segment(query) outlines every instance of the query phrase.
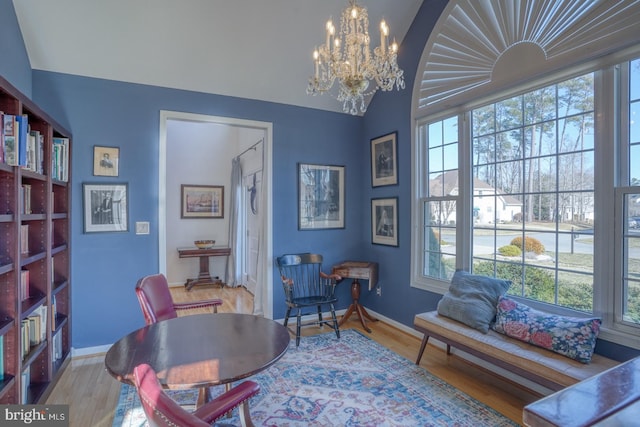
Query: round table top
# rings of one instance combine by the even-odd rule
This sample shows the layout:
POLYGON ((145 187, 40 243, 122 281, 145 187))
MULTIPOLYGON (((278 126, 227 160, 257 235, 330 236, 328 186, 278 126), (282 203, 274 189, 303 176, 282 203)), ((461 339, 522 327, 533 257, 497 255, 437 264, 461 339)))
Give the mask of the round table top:
POLYGON ((139 329, 122 338, 109 349, 105 358, 105 365, 108 372, 120 381, 133 384, 133 370, 139 364, 146 363, 153 367, 161 384, 168 388, 179 389, 205 387, 232 382, 248 377, 267 368, 283 356, 287 349, 290 341, 289 331, 282 325, 267 318, 247 314, 225 313, 197 314, 162 321, 139 329))

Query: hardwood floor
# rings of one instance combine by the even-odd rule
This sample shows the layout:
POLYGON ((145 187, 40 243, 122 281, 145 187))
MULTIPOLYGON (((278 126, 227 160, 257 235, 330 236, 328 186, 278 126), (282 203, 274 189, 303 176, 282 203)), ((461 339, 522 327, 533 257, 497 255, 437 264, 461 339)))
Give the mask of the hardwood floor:
MULTIPOLYGON (((47 404, 70 404, 70 427, 111 427, 121 384, 109 375, 104 368, 104 353, 92 356, 79 357, 72 360, 47 400, 47 404)), ((443 350, 429 344, 420 365, 433 374, 518 423, 522 425, 522 408, 540 397, 511 382, 502 379, 455 356, 447 356, 443 350)), ((234 312, 251 313, 253 297, 243 288, 232 289, 207 286, 199 286, 188 292, 181 288, 171 288, 175 302, 181 302, 206 298, 221 298, 225 303, 219 308, 219 312, 234 312)), ((419 339, 382 322, 370 322, 371 338, 397 353, 411 360, 415 360, 420 344, 419 339)), ((340 329, 357 329, 366 334, 355 315, 340 329)), ((303 329, 303 335, 310 335, 325 332, 329 329, 310 326, 303 329)))

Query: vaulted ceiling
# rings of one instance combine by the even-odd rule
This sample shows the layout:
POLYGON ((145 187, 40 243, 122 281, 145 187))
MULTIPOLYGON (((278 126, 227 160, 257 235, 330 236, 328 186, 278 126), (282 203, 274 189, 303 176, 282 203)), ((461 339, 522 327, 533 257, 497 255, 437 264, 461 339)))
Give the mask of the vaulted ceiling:
MULTIPOLYGON (((342 112, 342 104, 327 95, 313 97, 305 93, 308 79, 313 72, 312 50, 325 40, 325 24, 330 16, 337 23, 347 0, 80 0, 13 0, 14 5, 31 65, 34 69, 254 99, 333 111, 342 112)), ((369 9, 371 46, 378 46, 379 21, 384 18, 390 27, 392 36, 401 43, 423 0, 357 0, 369 9)))

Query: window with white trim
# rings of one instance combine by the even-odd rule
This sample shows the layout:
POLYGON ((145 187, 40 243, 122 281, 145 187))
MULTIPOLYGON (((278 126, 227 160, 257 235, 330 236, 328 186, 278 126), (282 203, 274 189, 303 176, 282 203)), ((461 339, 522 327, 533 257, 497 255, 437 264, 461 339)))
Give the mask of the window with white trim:
POLYGON ((629 346, 631 337, 640 335, 640 122, 640 58, 593 68, 567 78, 567 70, 555 80, 549 75, 537 86, 532 82, 494 100, 486 99, 481 104, 472 102, 446 117, 422 118, 417 124, 415 145, 418 156, 414 177, 417 190, 413 217, 423 231, 413 245, 413 286, 443 293, 453 271, 458 268, 512 280, 510 294, 555 312, 600 315, 604 320, 603 326, 627 336, 618 341, 629 346))

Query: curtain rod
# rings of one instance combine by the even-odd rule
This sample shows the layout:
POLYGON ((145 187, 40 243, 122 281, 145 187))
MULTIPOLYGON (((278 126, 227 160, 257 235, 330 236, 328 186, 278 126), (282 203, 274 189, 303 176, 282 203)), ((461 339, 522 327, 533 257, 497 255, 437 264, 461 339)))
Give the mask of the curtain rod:
POLYGON ((248 148, 246 149, 238 155, 237 154, 236 159, 241 157, 244 154, 248 152, 253 149, 254 150, 256 149, 257 145, 265 141, 263 137, 262 139, 258 141, 248 148))

